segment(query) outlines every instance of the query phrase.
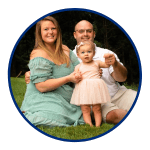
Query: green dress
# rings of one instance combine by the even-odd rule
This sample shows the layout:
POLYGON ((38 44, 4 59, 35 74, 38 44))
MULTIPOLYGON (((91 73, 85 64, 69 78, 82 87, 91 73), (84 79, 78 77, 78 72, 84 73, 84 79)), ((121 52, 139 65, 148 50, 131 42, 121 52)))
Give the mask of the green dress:
POLYGON ((58 78, 66 76, 70 74, 74 71, 74 67, 80 63, 74 54, 70 49, 70 58, 71 62, 69 67, 67 67, 65 63, 59 66, 50 61, 49 60, 42 57, 37 57, 31 60, 30 61, 28 65, 31 73, 30 74, 30 80, 31 80, 29 84, 27 84, 27 87, 25 95, 24 100, 21 107, 21 111, 25 111, 24 115, 30 122, 36 126, 39 125, 44 125, 52 127, 57 126, 68 126, 73 125, 84 124, 82 113, 80 107, 72 104, 70 104, 71 96, 72 96, 73 88, 70 83, 68 83, 52 91, 43 93, 40 92, 36 89, 35 84, 36 83, 42 82, 53 78, 58 78))

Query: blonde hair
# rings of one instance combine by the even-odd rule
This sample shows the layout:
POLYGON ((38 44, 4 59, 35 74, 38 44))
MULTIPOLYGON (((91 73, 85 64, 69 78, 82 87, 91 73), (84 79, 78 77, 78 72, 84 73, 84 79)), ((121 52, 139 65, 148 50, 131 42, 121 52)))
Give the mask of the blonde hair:
POLYGON ((35 44, 34 49, 40 48, 47 53, 52 60, 55 64, 60 64, 60 60, 62 64, 63 63, 66 63, 68 68, 69 64, 70 66, 70 61, 69 57, 63 52, 66 50, 68 51, 68 49, 63 48, 62 45, 62 36, 60 27, 58 23, 55 18, 52 17, 52 16, 48 16, 46 17, 38 22, 37 22, 36 26, 35 35, 35 44), (49 50, 46 46, 42 38, 41 33, 41 22, 43 21, 51 21, 55 26, 57 30, 57 38, 55 42, 56 46, 56 49, 54 53, 53 53, 50 51, 49 50))
POLYGON ((83 41, 85 42, 80 42, 76 47, 76 53, 78 53, 80 49, 80 47, 86 45, 90 45, 92 49, 94 52, 95 54, 95 44, 91 41, 83 41))

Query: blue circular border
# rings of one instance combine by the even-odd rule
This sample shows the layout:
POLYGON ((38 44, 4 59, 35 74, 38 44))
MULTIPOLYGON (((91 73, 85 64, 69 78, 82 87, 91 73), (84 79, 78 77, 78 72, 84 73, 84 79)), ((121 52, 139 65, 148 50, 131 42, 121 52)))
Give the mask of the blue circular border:
POLYGON ((8 69, 8 82, 11 95, 14 103, 16 107, 24 119, 34 128, 43 134, 47 136, 58 140, 70 142, 80 142, 92 140, 103 136, 107 134, 119 126, 128 116, 132 110, 136 103, 140 92, 142 81, 142 69, 139 55, 135 46, 133 42, 129 36, 123 28, 117 23, 108 17, 98 12, 92 10, 81 8, 66 8, 68 9, 63 9, 52 12, 45 15, 34 22, 25 30, 19 38, 14 47, 10 57, 8 69), (30 122, 28 120, 23 114, 17 104, 14 97, 11 86, 10 75, 12 59, 16 48, 18 45, 20 41, 26 32, 34 25, 39 21, 49 15, 52 15, 56 13, 63 12, 65 11, 84 11, 93 13, 103 17, 114 23, 117 27, 118 26, 130 41, 134 49, 138 60, 139 70, 139 85, 136 97, 133 104, 132 105, 130 109, 124 118, 116 125, 112 128, 106 132, 102 134, 91 138, 79 140, 71 140, 59 138, 48 134, 42 131, 35 126, 30 122))

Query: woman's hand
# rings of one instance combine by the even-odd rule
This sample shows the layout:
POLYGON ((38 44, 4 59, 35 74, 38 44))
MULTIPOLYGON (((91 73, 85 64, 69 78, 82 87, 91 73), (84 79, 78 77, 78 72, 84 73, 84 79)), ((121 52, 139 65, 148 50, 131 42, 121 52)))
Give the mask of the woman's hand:
POLYGON ((78 72, 75 71, 75 77, 77 79, 82 79, 82 76, 80 71, 76 71, 78 72))
POLYGON ((29 71, 25 73, 25 80, 26 84, 29 84, 30 82, 30 71, 29 71))
POLYGON ((77 83, 79 83, 82 79, 81 73, 79 72, 74 72, 70 74, 69 77, 70 82, 77 83))

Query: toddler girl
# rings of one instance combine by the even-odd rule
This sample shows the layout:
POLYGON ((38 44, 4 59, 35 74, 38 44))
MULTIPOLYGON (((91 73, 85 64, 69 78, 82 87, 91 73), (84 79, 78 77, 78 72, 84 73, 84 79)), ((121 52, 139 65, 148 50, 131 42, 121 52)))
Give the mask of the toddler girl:
MULTIPOLYGON (((95 126, 98 127, 101 125, 102 118, 101 115, 101 103, 105 103, 109 101, 110 101, 110 96, 108 91, 107 86, 103 80, 101 78, 100 80, 99 72, 99 68, 107 68, 110 66, 106 64, 106 63, 99 60, 93 60, 93 56, 95 55, 95 45, 93 42, 89 41, 84 41, 86 42, 82 42, 78 45, 77 46, 77 55, 82 61, 82 63, 81 63, 75 67, 75 71, 78 72, 79 70, 82 76, 82 80, 78 83, 75 86, 75 88, 72 95, 71 102, 69 103, 80 106, 83 114, 83 118, 85 122, 91 126, 94 126, 92 125, 91 116, 91 107, 92 105, 92 110, 94 114, 95 122, 95 126)), ((76 73, 76 76, 78 76, 78 73, 76 73)))

